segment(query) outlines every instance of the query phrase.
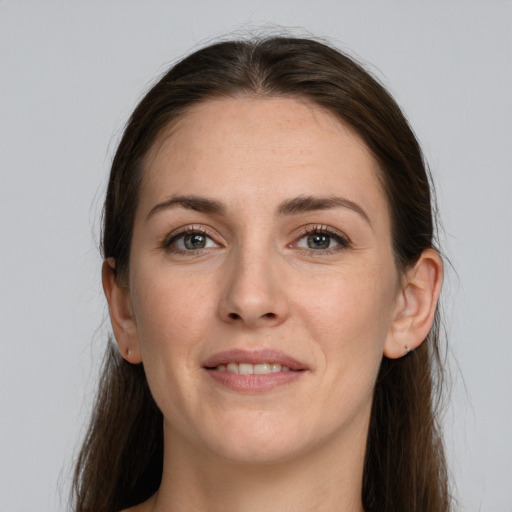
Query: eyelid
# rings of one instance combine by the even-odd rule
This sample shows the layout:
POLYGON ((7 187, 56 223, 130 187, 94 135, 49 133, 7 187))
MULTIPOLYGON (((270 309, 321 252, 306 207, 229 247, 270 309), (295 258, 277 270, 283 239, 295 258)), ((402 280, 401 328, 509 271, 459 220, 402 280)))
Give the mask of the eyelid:
MULTIPOLYGON (((301 227, 300 232, 288 246, 290 248, 295 248, 306 254, 312 254, 317 255, 334 253, 347 248, 351 245, 351 241, 345 233, 331 226, 323 224, 312 224, 301 227), (312 234, 325 234, 334 238, 338 244, 336 247, 325 249, 310 249, 297 247, 298 242, 305 237, 312 234)), ((218 247, 223 245, 218 241, 219 235, 203 225, 195 224, 189 224, 176 229, 164 236, 159 245, 159 247, 170 252, 192 254, 199 254, 203 251, 211 248, 205 248, 194 250, 186 250, 176 249, 172 250, 172 243, 184 235, 197 233, 209 237, 218 247)))
MULTIPOLYGON (((220 246, 221 244, 217 241, 219 237, 212 233, 208 228, 203 225, 192 224, 192 225, 183 226, 174 230, 163 238, 158 246, 170 252, 171 252, 171 244, 183 236, 189 234, 200 234, 206 236, 212 240, 216 245, 220 246)), ((206 249, 211 249, 209 248, 205 248, 201 249, 184 251, 179 249, 174 250, 173 252, 180 253, 184 253, 197 254, 206 249)))
POLYGON ((301 232, 288 247, 296 248, 305 254, 310 255, 314 255, 331 254, 345 249, 351 246, 351 241, 345 233, 331 226, 323 224, 316 224, 312 225, 308 225, 303 227, 301 232), (339 245, 333 248, 323 249, 310 249, 297 247, 298 242, 307 236, 312 234, 325 234, 335 238, 339 245))
POLYGON ((324 233, 336 236, 345 241, 349 243, 349 238, 345 233, 340 230, 328 225, 324 224, 315 224, 306 226, 305 227, 303 236, 309 234, 324 233))

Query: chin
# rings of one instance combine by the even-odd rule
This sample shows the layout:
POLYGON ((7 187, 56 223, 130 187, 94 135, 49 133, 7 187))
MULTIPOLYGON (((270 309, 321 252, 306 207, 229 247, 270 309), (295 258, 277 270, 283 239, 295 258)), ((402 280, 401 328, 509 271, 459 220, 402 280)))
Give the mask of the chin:
POLYGON ((217 455, 228 462, 235 464, 248 465, 267 465, 283 463, 293 459, 299 455, 304 451, 295 446, 285 443, 273 442, 275 443, 264 445, 255 438, 254 443, 248 443, 241 445, 238 443, 223 444, 216 447, 215 451, 217 455))
POLYGON ((299 455, 307 450, 311 443, 304 436, 304 430, 297 425, 292 425, 281 422, 277 424, 268 419, 259 418, 259 421, 239 422, 233 422, 226 426, 221 426, 214 432, 210 432, 212 436, 207 439, 206 443, 211 452, 228 461, 239 464, 269 464, 285 462, 299 455))

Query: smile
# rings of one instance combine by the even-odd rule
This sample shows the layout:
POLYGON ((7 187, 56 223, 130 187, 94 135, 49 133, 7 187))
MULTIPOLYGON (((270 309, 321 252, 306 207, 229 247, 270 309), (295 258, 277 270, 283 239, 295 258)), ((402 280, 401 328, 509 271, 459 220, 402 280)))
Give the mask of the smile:
POLYGON ((290 367, 282 365, 278 363, 258 363, 260 364, 242 363, 231 362, 226 365, 224 363, 213 368, 218 371, 227 371, 233 373, 248 375, 253 374, 265 374, 281 372, 290 372, 290 367))
POLYGON ((203 364, 203 368, 214 382, 233 391, 252 394, 263 393, 291 383, 308 373, 309 367, 283 352, 274 350, 267 350, 251 351, 236 349, 218 353, 207 359, 203 364))

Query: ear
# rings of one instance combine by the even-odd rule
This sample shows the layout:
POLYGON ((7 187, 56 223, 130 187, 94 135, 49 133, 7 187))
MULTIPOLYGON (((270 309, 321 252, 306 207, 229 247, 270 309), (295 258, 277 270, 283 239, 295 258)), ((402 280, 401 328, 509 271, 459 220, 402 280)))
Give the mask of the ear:
POLYGON ((433 249, 428 249, 423 252, 415 265, 406 271, 396 303, 393 320, 384 349, 384 355, 389 358, 395 359, 403 356, 420 345, 426 338, 432 326, 443 280, 443 264, 440 255, 433 249))
POLYGON ((138 337, 137 327, 132 307, 129 288, 128 286, 123 286, 115 270, 115 258, 108 258, 103 262, 102 271, 102 280, 104 292, 108 303, 111 322, 115 338, 120 351, 123 358, 129 362, 135 364, 139 364, 142 360, 138 337))

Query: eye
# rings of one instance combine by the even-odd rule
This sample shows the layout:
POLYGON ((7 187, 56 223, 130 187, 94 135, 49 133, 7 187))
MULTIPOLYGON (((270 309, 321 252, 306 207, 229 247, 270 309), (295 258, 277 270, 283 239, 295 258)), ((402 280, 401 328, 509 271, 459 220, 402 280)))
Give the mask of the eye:
POLYGON ((303 238, 305 239, 307 247, 311 249, 329 249, 334 241, 335 242, 331 236, 327 234, 319 233, 314 234, 310 234, 303 238))
POLYGON ((297 240, 294 245, 296 247, 310 252, 322 252, 320 251, 334 252, 348 247, 349 243, 348 239, 338 231, 326 226, 317 226, 306 230, 306 234, 297 240))
POLYGON ((169 252, 182 253, 200 251, 204 249, 215 248, 219 246, 204 230, 196 228, 190 228, 190 227, 177 233, 171 233, 163 243, 163 247, 169 252))

